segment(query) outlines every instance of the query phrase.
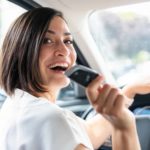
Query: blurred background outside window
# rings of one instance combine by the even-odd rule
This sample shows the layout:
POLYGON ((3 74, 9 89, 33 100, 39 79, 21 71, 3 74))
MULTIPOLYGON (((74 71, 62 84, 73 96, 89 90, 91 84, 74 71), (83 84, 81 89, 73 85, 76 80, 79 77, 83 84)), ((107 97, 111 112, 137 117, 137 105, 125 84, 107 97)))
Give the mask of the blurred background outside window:
POLYGON ((117 81, 118 85, 121 86, 125 84, 129 81, 133 79, 136 75, 138 73, 150 71, 149 66, 150 68, 150 2, 145 2, 147 3, 142 3, 128 6, 113 8, 105 10, 98 10, 93 12, 89 17, 89 25, 90 31, 97 45, 107 64, 107 66, 110 70, 117 81))

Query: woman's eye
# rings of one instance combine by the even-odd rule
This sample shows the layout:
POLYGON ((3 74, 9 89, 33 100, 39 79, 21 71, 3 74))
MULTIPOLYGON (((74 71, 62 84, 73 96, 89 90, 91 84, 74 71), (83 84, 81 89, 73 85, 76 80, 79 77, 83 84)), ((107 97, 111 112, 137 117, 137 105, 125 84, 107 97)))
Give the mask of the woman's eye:
POLYGON ((43 43, 44 44, 51 44, 53 42, 48 38, 44 38, 43 43))
POLYGON ((67 44, 73 44, 73 41, 71 40, 65 40, 64 43, 67 44))

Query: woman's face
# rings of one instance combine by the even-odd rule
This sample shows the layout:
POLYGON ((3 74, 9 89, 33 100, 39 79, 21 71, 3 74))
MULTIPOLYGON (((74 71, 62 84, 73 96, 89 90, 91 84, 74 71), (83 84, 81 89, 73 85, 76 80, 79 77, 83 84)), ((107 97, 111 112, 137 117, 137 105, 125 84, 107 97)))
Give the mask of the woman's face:
POLYGON ((59 89, 65 87, 69 84, 69 80, 64 74, 66 70, 70 68, 75 64, 76 58, 76 54, 72 41, 73 41, 72 36, 66 23, 62 18, 57 16, 52 19, 50 23, 44 39, 44 41, 40 50, 39 61, 40 71, 44 85, 48 86, 48 88, 52 88, 56 89, 57 88, 59 89))

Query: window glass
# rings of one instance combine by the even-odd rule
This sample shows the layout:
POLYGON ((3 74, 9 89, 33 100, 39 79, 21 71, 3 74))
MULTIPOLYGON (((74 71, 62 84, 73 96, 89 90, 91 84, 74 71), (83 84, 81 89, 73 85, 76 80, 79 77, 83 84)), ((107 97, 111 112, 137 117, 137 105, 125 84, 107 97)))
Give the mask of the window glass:
POLYGON ((120 7, 103 10, 98 10, 92 13, 89 17, 89 25, 90 31, 99 49, 101 54, 103 55, 104 59, 108 65, 107 65, 115 78, 116 78, 118 85, 122 85, 126 83, 134 78, 137 72, 139 73, 149 71, 150 61, 150 2, 145 2, 147 3, 142 3, 134 5, 120 7))
POLYGON ((3 39, 11 23, 20 15, 24 12, 26 11, 26 10, 19 6, 11 2, 4 0, 0 0, 0 46, 1 46, 3 39))
MULTIPOLYGON (((15 4, 14 4, 11 2, 4 0, 0 0, 0 48, 1 48, 4 37, 11 23, 20 15, 26 11, 26 10, 15 4)), ((0 91, 0 109, 3 103, 6 98, 5 93, 1 88, 0 91)))

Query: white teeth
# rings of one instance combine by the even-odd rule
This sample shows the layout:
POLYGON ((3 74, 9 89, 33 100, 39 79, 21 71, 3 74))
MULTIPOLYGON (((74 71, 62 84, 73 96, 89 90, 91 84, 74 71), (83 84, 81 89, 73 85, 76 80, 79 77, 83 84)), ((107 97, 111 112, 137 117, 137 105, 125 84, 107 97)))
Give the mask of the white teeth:
POLYGON ((49 69, 50 68, 53 68, 58 66, 65 67, 66 67, 67 69, 68 65, 67 63, 58 63, 50 65, 49 69))

